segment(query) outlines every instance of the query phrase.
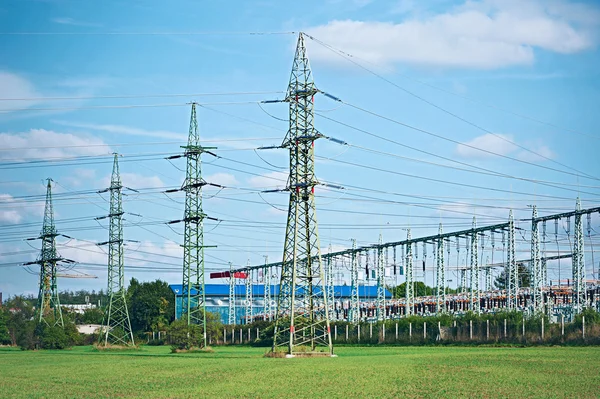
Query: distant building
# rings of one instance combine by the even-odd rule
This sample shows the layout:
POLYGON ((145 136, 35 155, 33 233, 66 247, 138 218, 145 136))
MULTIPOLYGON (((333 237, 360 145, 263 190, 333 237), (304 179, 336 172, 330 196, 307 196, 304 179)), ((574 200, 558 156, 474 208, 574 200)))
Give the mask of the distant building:
MULTIPOLYGON (((224 324, 228 324, 229 308, 229 284, 205 284, 206 311, 221 315, 221 320, 224 324)), ((342 320, 349 307, 351 288, 350 286, 334 286, 335 308, 334 314, 329 317, 333 320, 342 320)), ((246 289, 245 284, 238 284, 235 289, 236 323, 242 324, 245 316, 245 311, 246 289)), ((261 284, 252 286, 253 303, 253 315, 260 315, 264 314, 264 285, 261 284)), ((377 296, 377 286, 359 286, 359 293, 360 300, 363 306, 367 303, 375 301, 377 296)), ((177 320, 182 316, 182 284, 173 284, 169 286, 175 295, 175 316, 177 320)), ((279 285, 271 285, 272 308, 275 309, 279 289, 279 285)), ((386 289, 386 300, 390 299, 393 295, 386 289)), ((196 294, 194 289, 191 294, 196 294)))
POLYGON ((89 304, 61 304, 61 308, 63 308, 75 313, 82 314, 83 314, 85 310, 91 309, 95 309, 97 307, 95 304, 91 304, 87 303, 89 304))
POLYGON ((76 325, 76 327, 79 333, 89 335, 99 332, 103 329, 103 325, 93 324, 85 324, 83 325, 76 325))

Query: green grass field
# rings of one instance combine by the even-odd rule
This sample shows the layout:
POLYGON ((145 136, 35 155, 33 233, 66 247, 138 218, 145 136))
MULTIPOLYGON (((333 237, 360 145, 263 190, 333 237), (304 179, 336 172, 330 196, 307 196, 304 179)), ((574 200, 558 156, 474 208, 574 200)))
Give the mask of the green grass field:
POLYGON ((371 347, 337 348, 338 358, 279 359, 262 357, 265 348, 217 347, 214 353, 170 354, 170 347, 144 347, 137 352, 99 353, 88 347, 77 347, 71 350, 26 352, 16 349, 0 348, 0 398, 84 398, 88 397, 125 398, 237 398, 318 397, 337 398, 360 397, 368 398, 439 397, 559 397, 600 398, 600 347, 479 348, 475 347, 371 347))

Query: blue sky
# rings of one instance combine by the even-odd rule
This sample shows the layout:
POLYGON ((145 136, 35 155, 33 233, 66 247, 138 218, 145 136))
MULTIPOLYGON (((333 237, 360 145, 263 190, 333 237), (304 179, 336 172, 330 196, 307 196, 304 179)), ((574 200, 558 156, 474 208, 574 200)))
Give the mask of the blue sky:
MULTIPOLYGON (((260 194, 259 190, 285 186, 287 156, 284 150, 253 151, 260 146, 281 144, 287 128, 286 104, 257 105, 256 101, 283 98, 288 80, 298 31, 306 32, 319 41, 306 40, 317 88, 343 99, 344 105, 320 95, 316 100, 316 126, 323 134, 346 141, 349 147, 321 139, 317 144, 317 177, 323 182, 345 186, 345 190, 317 188, 317 203, 322 248, 345 249, 355 237, 361 245, 376 243, 381 232, 385 241, 402 240, 411 226, 413 237, 434 233, 441 221, 446 232, 470 227, 473 214, 480 225, 505 221, 511 207, 519 219, 531 216, 527 205, 537 204, 541 215, 573 209, 579 194, 585 208, 600 204, 597 103, 600 99, 599 44, 600 6, 596 2, 542 1, 434 1, 425 6, 416 1, 311 1, 291 3, 274 1, 183 2, 107 1, 101 3, 60 0, 34 1, 7 0, 0 5, 0 266, 0 290, 6 294, 37 293, 37 276, 17 265, 37 257, 36 243, 22 240, 40 233, 46 177, 55 179, 57 228, 74 239, 59 238, 59 253, 82 263, 75 268, 99 279, 60 279, 60 289, 98 289, 106 287, 105 254, 92 243, 106 240, 107 230, 93 219, 107 213, 108 199, 92 192, 107 186, 113 151, 123 154, 121 168, 125 185, 142 192, 125 196, 124 208, 140 217, 129 215, 125 238, 141 242, 127 246, 127 265, 154 269, 127 269, 127 276, 180 283, 181 226, 166 227, 165 221, 182 218, 182 195, 165 196, 160 191, 182 185, 184 162, 163 160, 185 142, 189 124, 189 100, 203 104, 198 111, 201 136, 223 159, 204 158, 205 179, 231 188, 206 191, 205 212, 224 221, 206 224, 206 245, 219 245, 207 254, 209 271, 259 262, 281 259, 287 197, 285 193, 260 194), (506 174, 512 178, 465 172, 450 167, 506 174)), ((570 246, 564 221, 557 245, 550 225, 547 251, 566 252, 570 246)), ((518 258, 528 258, 527 223, 522 221, 518 258)), ((587 244, 588 278, 592 278, 593 233, 587 244)), ((432 285, 433 256, 430 248, 425 279, 432 285)), ((550 263, 550 278, 558 278, 558 263, 550 263)), ((571 264, 563 260, 560 276, 565 279, 571 264)), ((591 228, 599 229, 598 217, 593 217, 591 228)), ((494 263, 502 259, 502 252, 494 252, 494 263)), ((450 269, 457 265, 454 249, 450 269)), ((457 263, 464 263, 464 247, 457 263)), ((492 258, 491 247, 482 256, 492 258)))

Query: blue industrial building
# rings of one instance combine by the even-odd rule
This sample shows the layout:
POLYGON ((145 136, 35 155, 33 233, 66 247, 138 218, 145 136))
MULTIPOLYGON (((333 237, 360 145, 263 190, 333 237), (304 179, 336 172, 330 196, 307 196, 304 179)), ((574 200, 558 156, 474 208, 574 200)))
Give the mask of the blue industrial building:
MULTIPOLYGON (((205 284, 206 311, 221 315, 221 320, 224 324, 228 324, 229 308, 229 284, 205 284)), ((350 286, 343 285, 339 286, 334 286, 335 311, 331 318, 334 319, 345 319, 344 314, 349 307, 351 288, 350 286)), ((245 311, 246 289, 245 285, 240 284, 235 286, 235 297, 236 323, 241 323, 245 315, 245 311)), ((264 285, 252 285, 253 305, 253 315, 264 314, 264 285)), ((377 296, 377 286, 359 286, 359 295, 361 303, 363 304, 375 301, 377 296)), ((173 284, 169 286, 175 295, 175 314, 177 319, 181 317, 182 313, 182 284, 173 284)), ((276 301, 279 290, 279 285, 271 285, 272 308, 276 308, 276 301)), ((387 300, 392 298, 391 293, 386 289, 385 294, 387 300)), ((196 293, 192 290, 192 294, 196 293)))

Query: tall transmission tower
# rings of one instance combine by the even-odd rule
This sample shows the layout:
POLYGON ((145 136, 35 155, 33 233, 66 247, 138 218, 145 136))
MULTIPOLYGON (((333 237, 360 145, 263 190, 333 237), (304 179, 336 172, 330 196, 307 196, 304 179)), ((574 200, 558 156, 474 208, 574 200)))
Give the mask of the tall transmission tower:
POLYGON ((47 189, 44 216, 42 231, 38 238, 42 241, 41 253, 37 261, 24 263, 24 265, 31 265, 35 264, 40 265, 40 269, 39 290, 35 318, 37 322, 46 324, 50 326, 57 326, 64 327, 64 323, 61 310, 57 285, 57 266, 59 262, 74 263, 73 261, 63 258, 57 253, 56 246, 56 238, 58 235, 54 222, 54 216, 52 198, 52 189, 51 185, 52 179, 47 178, 47 189))
POLYGON ((122 222, 124 214, 122 204, 122 186, 118 162, 118 154, 115 153, 110 187, 99 192, 110 192, 110 211, 108 216, 98 218, 96 219, 109 218, 109 240, 97 245, 108 245, 108 288, 109 302, 107 308, 103 332, 99 337, 99 341, 105 345, 113 344, 128 345, 135 345, 125 296, 124 275, 124 268, 123 229, 122 222))
POLYGON ((378 321, 385 321, 385 269, 383 251, 383 241, 381 233, 379 236, 379 245, 377 248, 377 292, 376 315, 378 321))
POLYGON ((405 276, 406 280, 406 292, 405 313, 407 316, 413 314, 414 308, 414 295, 413 258, 413 254, 412 250, 413 244, 410 242, 411 238, 411 232, 410 227, 407 231, 406 260, 405 276))
POLYGON ((288 188, 290 196, 279 293, 272 351, 281 346, 287 346, 287 355, 293 357, 299 347, 308 345, 313 353, 317 346, 324 346, 328 349, 329 355, 333 355, 328 308, 318 231, 314 195, 314 187, 318 184, 314 171, 314 141, 323 136, 314 128, 314 96, 318 91, 313 80, 304 42, 304 35, 300 32, 297 44, 286 100, 289 104, 289 129, 282 146, 289 149, 289 171, 288 188))
MULTIPOLYGON (((186 178, 180 190, 185 192, 185 204, 184 219, 170 222, 171 223, 184 222, 184 242, 182 298, 182 313, 187 319, 188 325, 199 325, 203 331, 203 346, 206 347, 207 343, 205 304, 204 250, 208 246, 204 246, 203 223, 205 218, 213 220, 202 211, 202 187, 208 184, 202 177, 201 168, 201 154, 206 153, 215 156, 210 150, 216 147, 202 147, 200 141, 196 111, 196 103, 192 103, 188 140, 187 146, 182 146, 185 154, 169 157, 168 160, 184 156, 187 162, 186 167, 186 178)), ((180 191, 178 190, 167 190, 167 192, 180 191)))

